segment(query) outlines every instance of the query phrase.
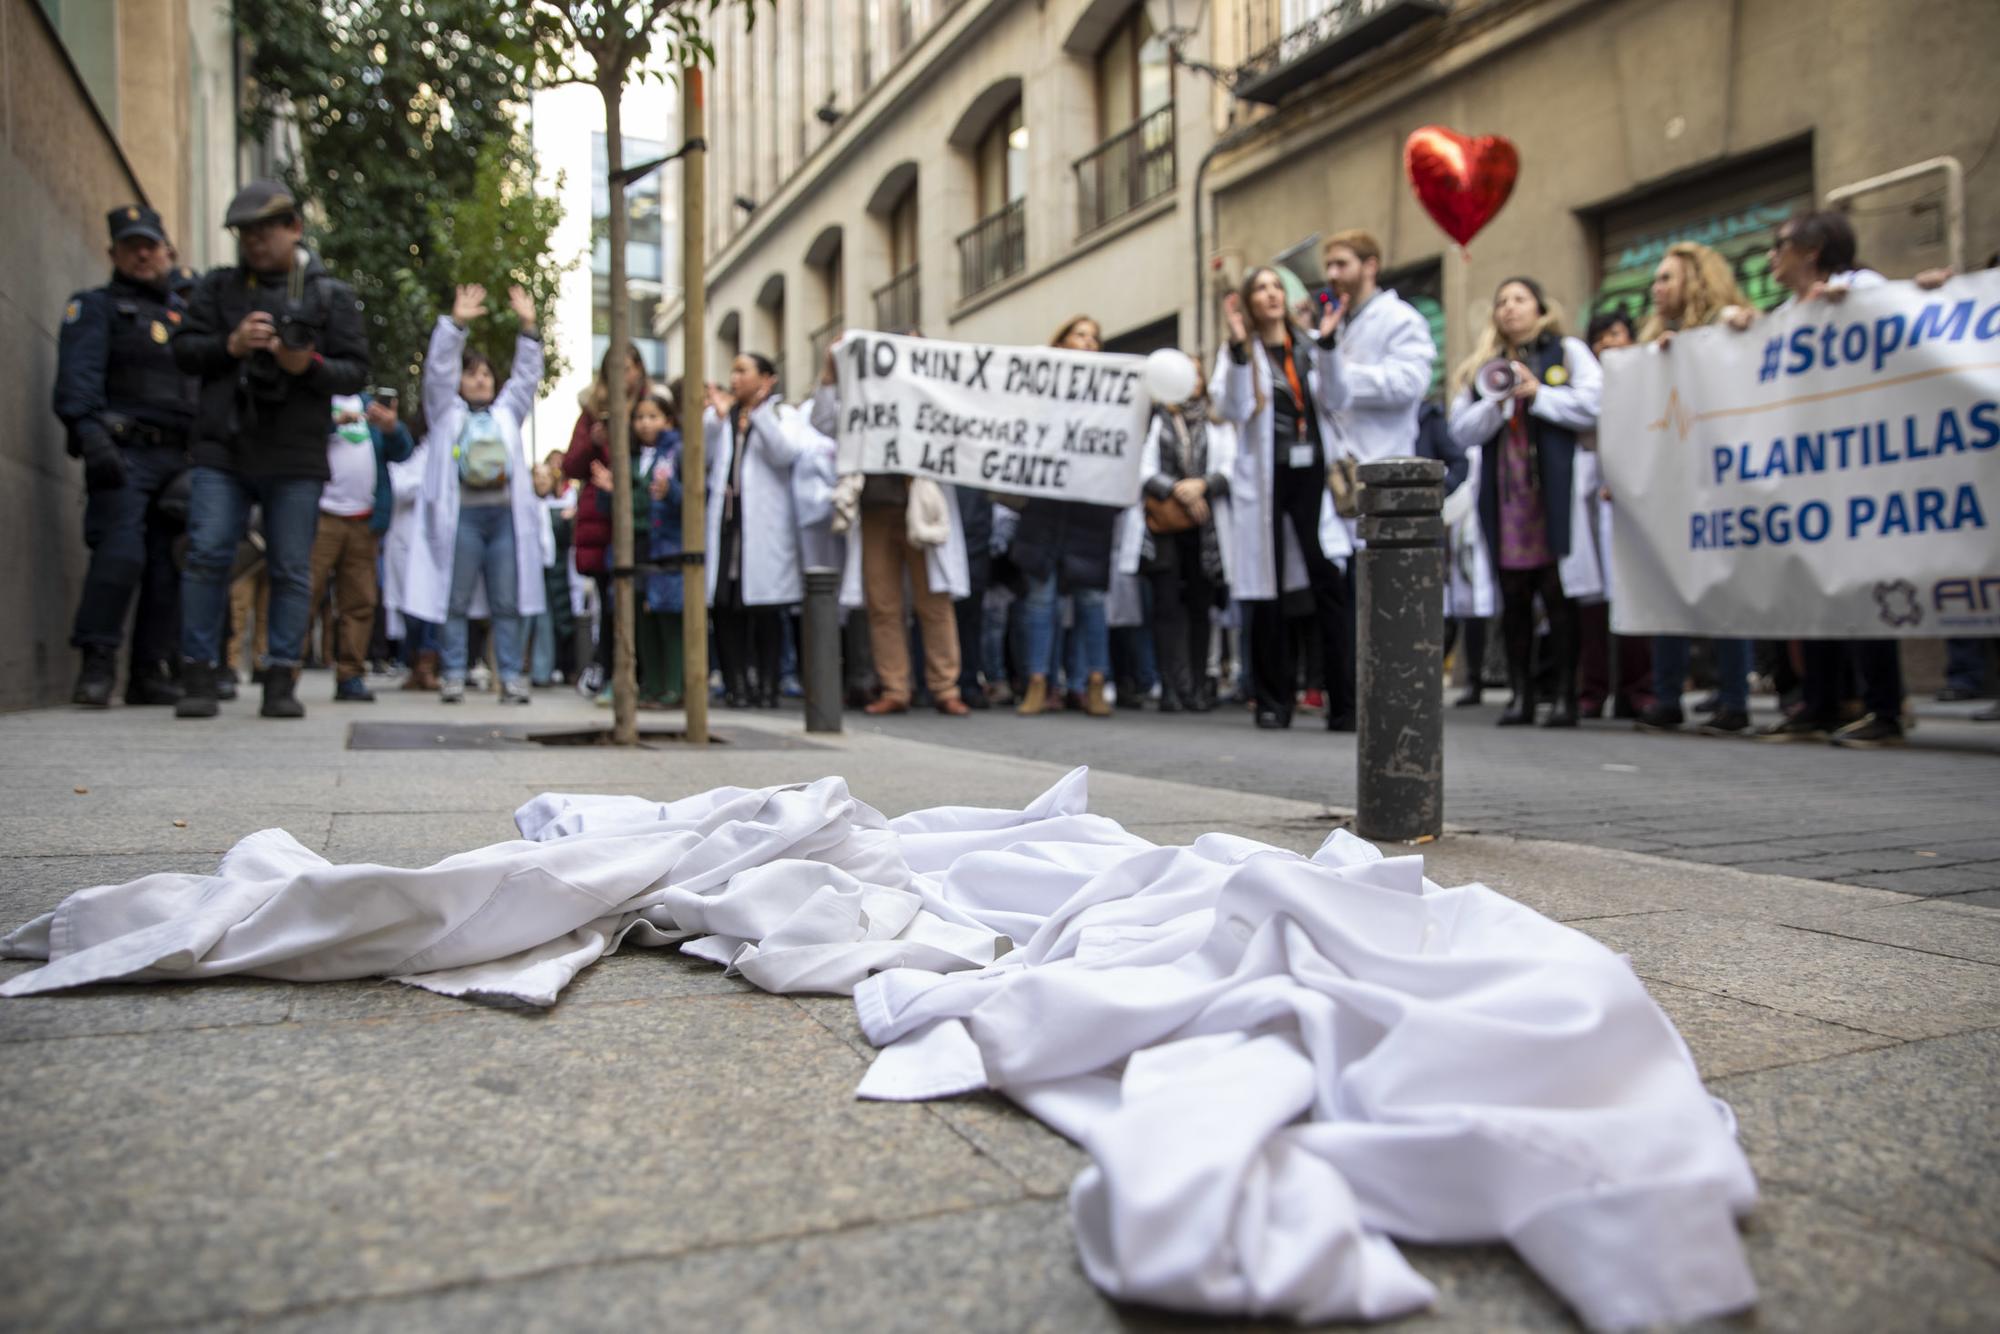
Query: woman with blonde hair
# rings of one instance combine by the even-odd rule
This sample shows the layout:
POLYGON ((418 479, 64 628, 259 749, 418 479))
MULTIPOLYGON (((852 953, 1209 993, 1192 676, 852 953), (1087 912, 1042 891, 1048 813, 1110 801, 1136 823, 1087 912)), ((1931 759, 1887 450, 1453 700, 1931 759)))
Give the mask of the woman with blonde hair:
POLYGON ((1499 580, 1503 637, 1512 698, 1498 720, 1501 726, 1533 724, 1536 706, 1533 662, 1536 597, 1548 616, 1556 693, 1545 726, 1574 727, 1577 722, 1578 613, 1563 583, 1561 567, 1575 540, 1589 541, 1587 535, 1573 533, 1576 437, 1596 427, 1603 383, 1598 363, 1581 340, 1563 335, 1560 310, 1531 277, 1511 277, 1497 287, 1490 319, 1475 350, 1455 372, 1449 431, 1459 449, 1481 448, 1478 506, 1481 528, 1499 580))
POLYGON ((1715 324, 1730 307, 1751 307, 1751 301, 1743 292, 1727 259, 1711 248, 1694 242, 1678 242, 1668 247, 1657 268, 1650 288, 1652 307, 1639 329, 1639 342, 1670 341, 1676 331, 1715 324))
MULTIPOLYGON (((1668 350, 1677 332, 1716 324, 1732 309, 1753 305, 1739 286, 1728 261, 1715 250, 1691 241, 1671 244, 1657 267, 1651 287, 1652 308, 1640 328, 1640 341, 1668 350)), ((1748 730, 1748 679, 1752 663, 1752 643, 1743 639, 1712 640, 1718 707, 1699 730, 1712 735, 1740 735, 1748 730)), ((1685 636, 1655 636, 1653 643, 1655 702, 1641 714, 1636 726, 1642 731, 1674 731, 1685 721, 1680 699, 1692 653, 1692 640, 1685 636)))
MULTIPOLYGON (((1106 600, 1111 581, 1114 532, 1120 511, 1115 507, 1037 497, 1027 501, 1008 553, 1027 581, 1024 611, 1027 687, 1016 712, 1034 715, 1050 708, 1049 681, 1056 666, 1058 596, 1072 597, 1075 611, 1069 687, 1072 705, 1093 717, 1108 717, 1112 709, 1105 692, 1105 679, 1111 668, 1106 600)), ((1101 351, 1101 327, 1090 316, 1078 315, 1063 323, 1050 343, 1054 347, 1087 352, 1101 351)))

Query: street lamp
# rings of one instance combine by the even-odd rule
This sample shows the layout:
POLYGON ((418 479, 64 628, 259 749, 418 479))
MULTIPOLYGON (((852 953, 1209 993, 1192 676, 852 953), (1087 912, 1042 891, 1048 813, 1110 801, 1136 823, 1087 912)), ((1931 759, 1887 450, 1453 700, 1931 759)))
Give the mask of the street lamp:
POLYGON ((1199 31, 1208 0, 1146 0, 1144 10, 1150 26, 1166 47, 1170 63, 1205 75, 1227 89, 1233 85, 1235 73, 1207 62, 1186 58, 1182 49, 1199 31))

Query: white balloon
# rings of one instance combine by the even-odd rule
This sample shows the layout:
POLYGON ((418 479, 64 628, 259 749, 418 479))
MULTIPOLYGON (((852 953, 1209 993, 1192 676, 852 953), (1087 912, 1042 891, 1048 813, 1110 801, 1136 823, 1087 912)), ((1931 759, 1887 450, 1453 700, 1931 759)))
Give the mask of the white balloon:
POLYGON ((1197 377, 1193 363, 1185 354, 1175 349, 1159 349, 1150 354, 1147 359, 1144 374, 1146 386, 1155 402, 1170 404, 1184 403, 1196 389, 1197 377))

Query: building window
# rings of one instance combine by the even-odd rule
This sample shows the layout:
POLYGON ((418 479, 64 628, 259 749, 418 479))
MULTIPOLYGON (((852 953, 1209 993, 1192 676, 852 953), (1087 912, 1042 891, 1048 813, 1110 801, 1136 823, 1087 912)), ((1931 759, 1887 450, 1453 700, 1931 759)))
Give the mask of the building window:
POLYGON ((915 183, 901 196, 889 215, 889 233, 891 270, 898 274, 915 267, 918 261, 918 198, 915 183))
POLYGON ((1813 206, 1811 149, 1802 147, 1718 173, 1705 181, 1681 186, 1604 212, 1596 217, 1599 239, 1598 291, 1588 306, 1592 314, 1621 309, 1637 324, 1649 310, 1651 278, 1662 256, 1675 242, 1690 241, 1709 246, 1729 261, 1743 290, 1759 308, 1769 309, 1781 303, 1786 294, 1769 276, 1768 248, 1780 225, 1788 218, 1813 206))
POLYGON ((961 274, 961 297, 969 297, 1025 269, 1025 194, 1029 135, 1024 123, 1021 101, 1017 98, 996 116, 975 147, 976 198, 981 221, 958 238, 961 274))
MULTIPOLYGON (((632 184, 625 192, 627 236, 626 247, 628 333, 655 379, 665 372, 665 347, 655 333, 655 319, 663 299, 664 249, 661 172, 656 171, 632 184)), ((592 135, 592 193, 593 363, 600 363, 609 346, 611 306, 609 225, 611 200, 607 137, 600 133, 592 135)), ((623 160, 629 164, 663 157, 667 147, 661 142, 627 137, 624 141, 623 160)))
POLYGON ((1175 122, 1171 65, 1165 44, 1154 31, 1142 7, 1135 7, 1101 48, 1095 65, 1100 144, 1076 163, 1079 193, 1079 232, 1087 233, 1172 190, 1175 183, 1175 122))
POLYGON ((983 218, 1025 197, 1029 136, 1023 120, 1022 104, 1017 98, 994 122, 981 139, 976 150, 978 209, 983 218))
POLYGON ((823 362, 827 350, 840 335, 845 323, 843 287, 843 252, 837 246, 819 268, 822 283, 823 307, 828 313, 826 320, 809 335, 813 367, 815 374, 823 362))

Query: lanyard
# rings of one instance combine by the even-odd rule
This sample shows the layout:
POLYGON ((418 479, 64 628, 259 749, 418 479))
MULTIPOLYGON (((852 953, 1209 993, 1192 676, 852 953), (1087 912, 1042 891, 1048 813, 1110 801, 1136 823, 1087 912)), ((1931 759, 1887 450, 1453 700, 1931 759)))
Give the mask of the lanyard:
POLYGON ((1299 423, 1300 433, 1304 433, 1306 408, 1304 391, 1296 371, 1293 343, 1288 323, 1283 332, 1284 362, 1285 377, 1299 423))

